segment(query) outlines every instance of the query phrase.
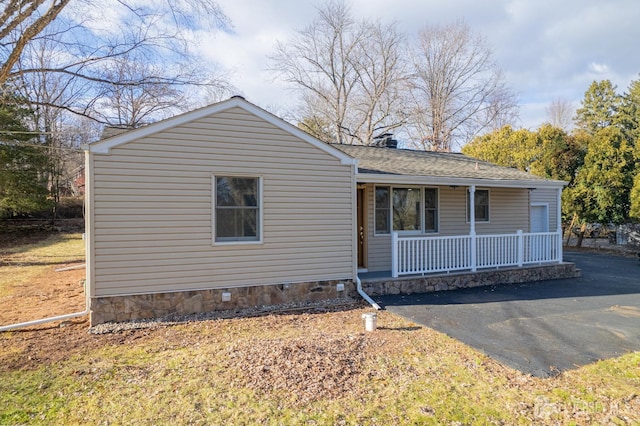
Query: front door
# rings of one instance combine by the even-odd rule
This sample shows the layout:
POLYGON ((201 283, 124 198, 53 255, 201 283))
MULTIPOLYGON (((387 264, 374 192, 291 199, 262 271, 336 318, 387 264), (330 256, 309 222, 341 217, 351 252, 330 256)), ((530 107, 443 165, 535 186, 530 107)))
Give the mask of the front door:
POLYGON ((365 211, 365 188, 357 188, 357 245, 358 267, 360 269, 366 268, 365 244, 366 232, 365 226, 366 222, 365 211))

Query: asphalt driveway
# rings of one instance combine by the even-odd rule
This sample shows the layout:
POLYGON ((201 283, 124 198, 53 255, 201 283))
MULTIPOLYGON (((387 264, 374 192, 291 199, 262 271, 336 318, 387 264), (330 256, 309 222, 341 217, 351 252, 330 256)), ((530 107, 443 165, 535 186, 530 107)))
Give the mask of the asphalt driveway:
POLYGON ((424 294, 384 296, 375 297, 376 301, 390 311, 409 319, 416 323, 438 330, 475 348, 504 364, 539 377, 545 377, 602 359, 616 357, 629 352, 640 350, 640 262, 635 258, 580 252, 567 252, 564 261, 573 262, 582 270, 582 278, 485 287, 424 294))

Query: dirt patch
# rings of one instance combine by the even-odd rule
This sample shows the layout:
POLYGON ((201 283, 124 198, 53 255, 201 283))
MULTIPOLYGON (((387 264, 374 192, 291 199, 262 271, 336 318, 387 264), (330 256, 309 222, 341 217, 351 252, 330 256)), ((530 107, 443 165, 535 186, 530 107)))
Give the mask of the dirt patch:
POLYGON ((336 398, 355 388, 365 360, 365 356, 370 342, 364 335, 332 338, 327 336, 313 339, 281 340, 263 341, 233 346, 228 352, 229 367, 242 366, 240 370, 241 384, 266 394, 274 391, 288 391, 294 394, 298 402, 305 402, 326 398, 336 398))
MULTIPOLYGON (((79 264, 50 265, 44 269, 42 273, 30 280, 29 284, 13 286, 7 295, 0 297, 0 305, 11 309, 0 309, 0 325, 6 325, 84 311, 85 307, 84 282, 85 270, 80 269, 56 272, 56 269, 79 264)), ((2 266, 2 273, 10 274, 12 269, 20 266, 2 266)))
MULTIPOLYGON (((0 307, 0 325, 7 325, 84 311, 85 303, 84 280, 85 276, 84 261, 84 244, 78 233, 68 233, 53 229, 47 221, 10 220, 0 223, 0 307)), ((66 220, 64 227, 77 228, 82 225, 76 220, 66 220)))

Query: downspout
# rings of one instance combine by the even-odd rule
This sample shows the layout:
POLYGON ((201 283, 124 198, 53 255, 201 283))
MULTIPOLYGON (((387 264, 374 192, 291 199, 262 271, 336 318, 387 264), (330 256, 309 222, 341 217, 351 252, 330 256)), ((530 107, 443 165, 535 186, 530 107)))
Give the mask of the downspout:
POLYGON ((351 166, 351 178, 352 180, 351 185, 352 197, 351 195, 352 203, 352 223, 353 227, 352 238, 352 273, 355 278, 357 291, 365 301, 366 301, 377 310, 381 310, 382 309, 369 295, 365 293, 362 287, 361 281, 357 274, 358 268, 357 252, 358 248, 358 241, 357 216, 357 182, 358 166, 357 159, 353 159, 351 166))
POLYGON ((382 309, 370 296, 366 294, 362 288, 361 281, 357 275, 354 277, 356 278, 357 288, 358 293, 373 307, 377 310, 381 310, 382 309))

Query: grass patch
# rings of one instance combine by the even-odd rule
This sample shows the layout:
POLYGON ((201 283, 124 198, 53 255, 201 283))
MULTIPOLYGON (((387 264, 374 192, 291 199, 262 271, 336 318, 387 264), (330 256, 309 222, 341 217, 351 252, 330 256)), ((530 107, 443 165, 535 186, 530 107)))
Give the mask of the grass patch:
POLYGON ((46 238, 40 241, 28 244, 0 248, 0 252, 3 256, 4 260, 17 263, 30 263, 34 262, 51 264, 75 262, 84 260, 85 245, 81 233, 52 233, 46 238))
MULTIPOLYGON (((640 352, 631 353, 545 379, 529 376, 504 366, 448 336, 417 325, 386 311, 378 312, 378 331, 364 333, 361 316, 370 308, 355 308, 337 312, 287 314, 200 322, 96 336, 87 333, 87 323, 0 334, 0 424, 210 424, 215 425, 346 424, 375 425, 386 424, 639 424, 640 418, 640 352)), ((73 259, 82 253, 83 244, 79 234, 15 251, 15 255, 34 264, 50 257, 73 259)), ((42 266, 25 264, 21 268, 36 269, 42 266)))
POLYGON ((11 295, 16 287, 27 283, 35 277, 42 275, 47 268, 47 266, 32 266, 29 268, 22 268, 14 266, 0 266, 0 297, 5 297, 11 295))
MULTIPOLYGON (((426 328, 401 330, 396 327, 365 334, 359 331, 361 309, 337 313, 290 315, 212 321, 115 336, 98 336, 105 344, 58 363, 29 371, 0 372, 0 398, 7 402, 0 407, 0 423, 71 424, 371 424, 529 424, 533 423, 554 424, 632 423, 639 421, 640 354, 634 353, 569 372, 552 379, 538 379, 504 367, 481 354, 446 336, 426 328), (304 380, 286 389, 275 378, 273 389, 260 385, 260 380, 275 374, 263 368, 273 353, 283 354, 282 348, 299 346, 300 339, 316 343, 351 338, 367 342, 364 358, 357 366, 348 387, 338 387, 337 392, 318 392, 315 398, 299 398, 307 391, 304 380), (251 357, 261 349, 268 355, 262 359, 251 357), (323 333, 310 331, 320 325, 327 326, 323 333), (254 365, 245 364, 246 359, 254 360, 254 365), (253 330, 252 336, 244 333, 247 329, 253 330)), ((379 317, 379 323, 409 328, 414 325, 384 311, 379 317)), ((307 370, 310 366, 296 357, 278 367, 281 375, 297 369, 296 360, 307 370)), ((309 378, 310 388, 318 384, 309 378)))

